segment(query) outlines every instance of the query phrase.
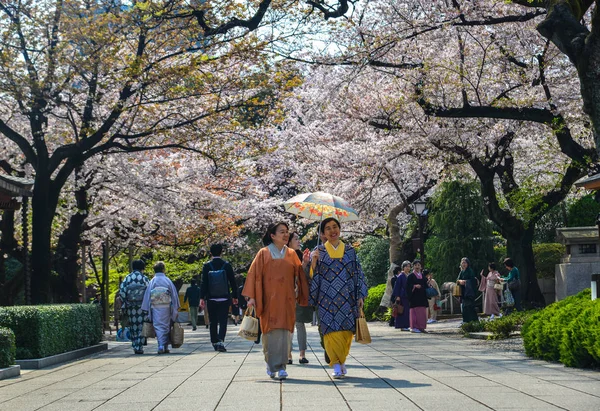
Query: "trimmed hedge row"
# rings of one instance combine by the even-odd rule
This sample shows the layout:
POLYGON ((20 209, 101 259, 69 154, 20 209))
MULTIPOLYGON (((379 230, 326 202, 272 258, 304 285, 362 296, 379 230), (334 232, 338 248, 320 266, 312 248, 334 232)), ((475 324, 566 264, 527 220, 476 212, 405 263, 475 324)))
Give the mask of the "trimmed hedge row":
POLYGON ((461 325, 461 332, 464 334, 487 331, 493 333, 488 339, 505 339, 510 337, 511 333, 521 330, 524 323, 535 313, 538 312, 534 310, 519 312, 513 312, 509 315, 498 317, 493 320, 485 320, 469 322, 461 325))
POLYGON ((6 368, 15 363, 15 353, 16 349, 15 344, 15 335, 11 329, 7 328, 0 327, 0 368, 6 368))
POLYGON ((586 289, 578 294, 548 306, 534 315, 523 325, 522 332, 526 354, 530 357, 554 361, 559 361, 570 367, 595 368, 600 366, 600 300, 591 301, 590 289, 586 289))
POLYGON ((16 359, 24 359, 41 358, 93 345, 98 344, 102 337, 102 326, 101 313, 98 305, 90 304, 66 304, 60 305, 23 306, 5 307, 0 308, 0 327, 8 327, 14 332, 16 343, 16 359))

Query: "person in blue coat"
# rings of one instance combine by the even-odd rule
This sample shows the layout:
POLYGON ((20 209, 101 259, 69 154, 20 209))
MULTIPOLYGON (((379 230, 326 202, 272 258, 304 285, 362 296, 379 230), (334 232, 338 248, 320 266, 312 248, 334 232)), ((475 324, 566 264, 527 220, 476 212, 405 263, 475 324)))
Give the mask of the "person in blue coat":
POLYGON ((406 291, 407 279, 412 267, 411 263, 408 261, 404 261, 401 266, 394 269, 394 275, 397 275, 392 294, 392 300, 404 307, 403 313, 395 318, 395 328, 404 331, 410 331, 410 319, 409 315, 410 311, 409 299, 406 291), (398 274, 396 270, 399 270, 398 274))

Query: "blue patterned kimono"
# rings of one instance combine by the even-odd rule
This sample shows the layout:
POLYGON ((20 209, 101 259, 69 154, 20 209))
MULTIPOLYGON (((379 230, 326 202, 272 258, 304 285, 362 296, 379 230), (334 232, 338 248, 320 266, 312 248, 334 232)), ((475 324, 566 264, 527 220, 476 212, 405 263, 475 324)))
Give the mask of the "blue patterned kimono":
POLYGON ((141 334, 144 318, 141 307, 146 289, 149 283, 148 277, 139 271, 134 271, 127 275, 120 285, 119 292, 121 298, 123 302, 123 306, 129 319, 129 327, 132 344, 134 351, 143 351, 143 345, 145 341, 141 334))
POLYGON ((311 282, 309 304, 317 308, 320 321, 320 332, 324 335, 337 331, 355 331, 358 312, 357 299, 367 297, 367 287, 362 269, 358 260, 355 249, 348 244, 344 244, 345 248, 343 257, 339 259, 331 259, 324 245, 318 246, 320 256, 311 282))

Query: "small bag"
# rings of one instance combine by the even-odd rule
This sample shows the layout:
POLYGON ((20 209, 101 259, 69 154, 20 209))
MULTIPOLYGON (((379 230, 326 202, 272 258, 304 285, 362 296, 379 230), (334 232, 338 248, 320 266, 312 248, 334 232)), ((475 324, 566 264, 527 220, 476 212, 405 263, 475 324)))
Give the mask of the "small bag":
POLYGON ((152 323, 150 322, 144 322, 142 327, 141 336, 147 338, 155 338, 156 336, 155 330, 152 323))
POLYGON ((494 289, 497 290, 502 291, 503 289, 503 284, 499 283, 495 283, 497 284, 494 284, 494 289))
POLYGON ((182 346, 184 341, 184 331, 183 327, 181 327, 180 323, 175 322, 172 327, 171 329, 170 336, 171 344, 173 348, 178 348, 182 346))
POLYGON ((259 326, 259 322, 256 317, 255 310, 254 306, 249 306, 246 310, 240 326, 240 330, 238 332, 238 336, 246 339, 252 341, 256 341, 258 337, 259 326))
POLYGON ((507 307, 511 307, 515 304, 513 295, 509 289, 505 289, 507 290, 504 290, 504 301, 503 305, 507 307))
POLYGON ((400 303, 393 303, 392 306, 392 317, 396 318, 397 317, 403 315, 404 311, 404 306, 400 303))
POLYGON ((460 297, 462 296, 462 292, 460 286, 457 281, 453 289, 453 296, 456 297, 460 297))
POLYGON ((359 316, 356 320, 356 328, 355 341, 362 344, 370 344, 372 340, 371 339, 370 334, 364 313, 361 307, 359 314, 359 316))
POLYGON ((435 297, 439 295, 438 291, 435 288, 431 287, 427 287, 426 290, 426 296, 428 299, 431 298, 435 297))

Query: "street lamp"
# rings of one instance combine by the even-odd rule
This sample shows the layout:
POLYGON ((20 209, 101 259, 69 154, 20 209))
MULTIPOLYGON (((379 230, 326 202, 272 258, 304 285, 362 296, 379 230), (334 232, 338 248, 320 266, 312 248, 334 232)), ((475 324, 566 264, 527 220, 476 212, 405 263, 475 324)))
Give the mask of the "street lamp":
POLYGON ((417 214, 418 218, 419 242, 419 247, 418 251, 420 251, 421 255, 421 262, 423 269, 425 266, 424 238, 424 225, 427 218, 428 211, 426 207, 426 202, 422 200, 418 200, 413 203, 415 213, 417 214))

